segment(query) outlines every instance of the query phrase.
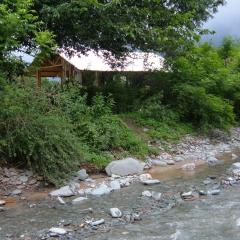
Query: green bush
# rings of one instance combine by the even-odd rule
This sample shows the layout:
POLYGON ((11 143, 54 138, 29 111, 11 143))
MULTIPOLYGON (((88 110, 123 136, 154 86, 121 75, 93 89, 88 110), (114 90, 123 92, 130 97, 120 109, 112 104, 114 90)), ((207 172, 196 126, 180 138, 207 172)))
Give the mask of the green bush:
POLYGON ((59 184, 71 174, 79 165, 82 158, 81 145, 78 138, 72 132, 72 125, 64 118, 55 112, 45 95, 39 92, 38 95, 30 89, 25 90, 18 87, 7 85, 0 93, 1 98, 0 107, 1 111, 0 120, 0 147, 1 155, 5 156, 9 162, 21 167, 27 167, 42 175, 47 180, 55 184, 59 184))
POLYGON ((114 103, 111 98, 99 94, 93 97, 90 105, 86 105, 86 96, 81 96, 75 89, 60 95, 57 102, 62 112, 66 114, 66 117, 70 118, 77 135, 86 145, 90 147, 93 152, 128 152, 135 155, 142 156, 147 153, 148 149, 141 139, 134 134, 120 118, 112 113, 112 108, 114 108, 114 103))
POLYGON ((228 129, 234 122, 235 114, 234 116, 233 107, 228 101, 221 98, 217 96, 211 94, 207 94, 205 89, 202 87, 198 87, 186 84, 181 84, 175 87, 175 93, 177 97, 177 106, 184 119, 191 122, 197 126, 203 129, 215 128, 219 128, 228 129))

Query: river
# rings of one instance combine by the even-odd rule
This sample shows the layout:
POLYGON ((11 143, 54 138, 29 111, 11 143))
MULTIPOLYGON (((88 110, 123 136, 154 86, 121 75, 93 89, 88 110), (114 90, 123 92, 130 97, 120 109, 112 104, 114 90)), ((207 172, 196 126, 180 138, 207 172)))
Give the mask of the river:
POLYGON ((0 240, 13 240, 21 239, 25 240, 42 239, 69 239, 74 240, 78 239, 105 240, 119 239, 134 240, 146 239, 175 240, 236 240, 240 239, 240 227, 237 226, 237 221, 240 217, 240 185, 236 185, 222 189, 220 195, 214 196, 205 196, 193 201, 187 202, 181 201, 175 197, 181 192, 185 192, 196 189, 209 189, 217 187, 219 183, 219 177, 224 175, 231 164, 230 155, 224 155, 225 164, 212 167, 205 165, 199 166, 195 171, 190 174, 175 168, 173 168, 163 174, 161 169, 155 168, 152 173, 155 178, 159 178, 163 183, 153 186, 145 186, 139 183, 135 183, 129 187, 99 198, 93 198, 79 205, 61 205, 47 198, 43 201, 27 202, 11 206, 5 211, 0 213, 0 240), (109 213, 109 208, 116 207, 125 213, 141 213, 139 221, 135 221, 128 223, 122 219, 112 219, 109 213), (60 224, 69 230, 69 235, 58 238, 47 238, 46 232, 49 228, 58 226, 60 224), (140 197, 143 190, 151 190, 163 193, 164 199, 159 202, 153 200, 145 197, 140 197), (105 219, 105 224, 99 227, 93 228, 87 226, 83 224, 86 220, 93 219, 105 219), (208 185, 203 184, 203 180, 210 176, 212 180, 208 185), (85 210, 90 208, 94 209, 91 211, 85 210), (180 201, 176 205, 176 199, 180 201))

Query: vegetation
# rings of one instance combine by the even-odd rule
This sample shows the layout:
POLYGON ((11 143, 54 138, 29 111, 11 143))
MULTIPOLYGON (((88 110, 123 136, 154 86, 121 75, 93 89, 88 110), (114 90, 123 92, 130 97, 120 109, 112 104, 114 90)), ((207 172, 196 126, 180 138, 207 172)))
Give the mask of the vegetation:
POLYGON ((208 19, 212 14, 217 11, 217 7, 223 4, 225 0, 204 0, 200 1, 190 0, 186 1, 182 0, 153 0, 149 1, 141 0, 93 0, 70 1, 68 0, 55 1, 49 0, 34 0, 34 8, 43 22, 46 29, 51 31, 55 34, 58 45, 73 48, 79 51, 84 51, 90 48, 96 50, 100 49, 107 50, 116 55, 120 56, 133 49, 140 49, 144 51, 154 51, 163 52, 168 55, 175 56, 191 46, 192 46, 195 40, 199 39, 199 33, 206 32, 200 28, 202 23, 208 19))

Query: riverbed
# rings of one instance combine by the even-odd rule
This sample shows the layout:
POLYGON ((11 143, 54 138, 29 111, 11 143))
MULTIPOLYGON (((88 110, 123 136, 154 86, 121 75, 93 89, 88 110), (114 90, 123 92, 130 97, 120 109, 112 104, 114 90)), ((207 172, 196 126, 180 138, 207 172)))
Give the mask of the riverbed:
MULTIPOLYGON (((99 240, 112 239, 133 239, 192 240, 196 239, 225 240, 235 240, 240 239, 240 228, 238 222, 240 215, 240 185, 236 185, 223 188, 219 185, 221 177, 226 175, 227 170, 233 162, 231 156, 232 153, 222 154, 221 158, 225 161, 224 164, 215 166, 200 165, 195 170, 190 172, 184 171, 177 165, 166 169, 156 167, 151 170, 152 177, 160 179, 161 184, 153 186, 145 186, 140 183, 134 183, 131 186, 98 198, 90 198, 85 202, 80 205, 71 205, 73 204, 62 205, 55 200, 52 200, 46 197, 42 200, 37 199, 30 201, 23 201, 19 204, 7 206, 7 210, 0 213, 0 240, 6 240, 25 239, 23 240, 42 239, 95 239, 99 240), (193 201, 183 201, 180 197, 180 193, 196 190, 214 189, 221 187, 220 195, 214 196, 204 196, 193 201), (48 235, 49 228, 59 226, 67 229, 68 234, 55 238, 48 235), (110 215, 108 210, 113 207, 117 207, 122 211, 124 216, 137 216, 137 218, 129 219, 123 218, 113 219, 110 215), (164 195, 161 201, 154 201, 153 199, 141 196, 141 193, 146 190, 160 192, 164 195), (104 219, 105 223, 96 227, 89 226, 86 222, 93 220, 104 219), (206 178, 211 179, 208 184, 202 183, 206 178)), ((239 156, 239 149, 234 152, 239 156)))

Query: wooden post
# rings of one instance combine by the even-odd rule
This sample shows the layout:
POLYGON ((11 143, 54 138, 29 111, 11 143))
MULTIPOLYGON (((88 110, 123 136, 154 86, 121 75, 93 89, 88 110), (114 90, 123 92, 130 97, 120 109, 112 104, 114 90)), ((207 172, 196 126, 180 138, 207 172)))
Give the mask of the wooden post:
POLYGON ((94 86, 99 87, 99 75, 97 71, 95 73, 95 77, 94 86))
POLYGON ((41 87, 41 77, 39 69, 36 74, 37 85, 37 89, 40 89, 41 87))

